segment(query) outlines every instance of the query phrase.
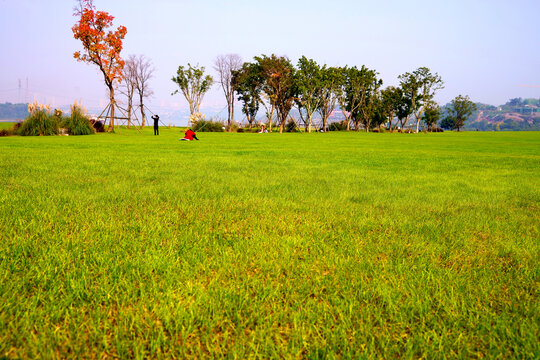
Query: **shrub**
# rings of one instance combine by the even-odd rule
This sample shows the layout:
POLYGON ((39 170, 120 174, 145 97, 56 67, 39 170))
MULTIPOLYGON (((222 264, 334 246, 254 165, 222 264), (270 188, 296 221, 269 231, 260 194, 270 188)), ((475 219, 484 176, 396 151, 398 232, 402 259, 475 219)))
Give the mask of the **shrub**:
POLYGON ((12 128, 3 128, 5 129, 0 129, 0 137, 6 136, 10 136, 13 135, 14 132, 12 128))
POLYGON ((0 137, 3 136, 11 136, 17 134, 17 132, 21 125, 21 123, 22 122, 18 121, 10 128, 4 128, 0 129, 0 137))
POLYGON ((79 104, 78 105, 76 101, 71 107, 71 113, 70 117, 65 117, 62 126, 67 129, 68 134, 73 135, 89 135, 95 133, 94 129, 90 120, 86 113, 85 109, 79 104))
POLYGON ((286 124, 285 129, 286 132, 296 132, 297 130, 297 125, 294 120, 290 119, 288 123, 286 124))
POLYGON ((28 105, 29 114, 17 131, 19 135, 24 136, 54 135, 58 134, 58 122, 51 113, 49 107, 41 104, 33 103, 28 105))
POLYGON ((328 131, 345 131, 347 128, 346 121, 343 121, 339 122, 335 122, 331 123, 328 127, 328 131))
POLYGON ((194 132, 223 132, 223 127, 224 127, 223 123, 217 121, 207 120, 201 119, 194 123, 193 123, 192 127, 191 127, 194 132))

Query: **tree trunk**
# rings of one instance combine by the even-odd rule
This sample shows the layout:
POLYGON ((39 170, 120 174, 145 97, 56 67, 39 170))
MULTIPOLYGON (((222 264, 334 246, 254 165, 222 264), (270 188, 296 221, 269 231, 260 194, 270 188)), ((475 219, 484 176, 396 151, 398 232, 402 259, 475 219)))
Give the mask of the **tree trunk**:
POLYGON ((131 123, 132 105, 132 99, 128 97, 128 106, 127 111, 128 119, 128 123, 127 127, 130 128, 131 123))
POLYGON ((141 101, 141 103, 140 107, 141 115, 142 119, 141 126, 142 127, 144 128, 145 126, 145 122, 146 118, 145 117, 144 106, 142 102, 142 98, 141 101))
POLYGON ((109 86, 110 104, 110 114, 109 112, 110 118, 108 132, 114 132, 115 109, 116 106, 114 96, 114 90, 113 85, 109 86))
POLYGON ((272 122, 273 114, 275 109, 275 105, 273 103, 272 105, 271 112, 269 118, 269 132, 272 132, 272 122))
POLYGON ((229 131, 230 132, 234 131, 233 130, 234 116, 234 97, 230 107, 231 111, 230 112, 229 131))

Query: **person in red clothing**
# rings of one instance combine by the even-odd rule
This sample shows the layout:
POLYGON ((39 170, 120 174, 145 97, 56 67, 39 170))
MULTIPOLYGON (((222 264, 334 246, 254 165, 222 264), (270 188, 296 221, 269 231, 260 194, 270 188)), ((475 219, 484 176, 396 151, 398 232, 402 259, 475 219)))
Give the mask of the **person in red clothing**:
POLYGON ((188 129, 185 134, 184 138, 180 139, 181 140, 190 141, 194 139, 197 140, 199 140, 194 132, 190 129, 188 129))

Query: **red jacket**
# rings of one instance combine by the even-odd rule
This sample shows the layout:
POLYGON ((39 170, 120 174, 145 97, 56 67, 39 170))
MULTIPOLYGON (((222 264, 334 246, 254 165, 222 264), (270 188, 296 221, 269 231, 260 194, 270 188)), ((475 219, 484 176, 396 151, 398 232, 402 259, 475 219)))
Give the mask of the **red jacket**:
POLYGON ((190 129, 188 129, 185 134, 184 139, 191 140, 196 139, 196 134, 190 129))

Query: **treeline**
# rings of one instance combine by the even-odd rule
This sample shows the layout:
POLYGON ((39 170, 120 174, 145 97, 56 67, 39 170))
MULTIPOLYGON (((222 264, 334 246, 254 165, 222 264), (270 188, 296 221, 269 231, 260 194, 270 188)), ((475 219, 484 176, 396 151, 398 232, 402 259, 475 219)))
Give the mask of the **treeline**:
POLYGON ((24 119, 29 115, 28 110, 28 104, 19 103, 17 104, 13 104, 8 102, 6 103, 0 104, 0 120, 7 120, 24 119))
MULTIPOLYGON (((334 67, 319 64, 314 60, 302 56, 295 66, 286 56, 264 55, 254 57, 253 62, 241 62, 238 55, 231 54, 218 57, 215 68, 219 74, 219 81, 224 91, 228 106, 228 129, 233 129, 234 95, 241 103, 241 109, 251 129, 262 106, 271 129, 274 119, 282 133, 289 123, 298 121, 308 132, 312 129, 315 118, 320 119, 320 129, 327 131, 331 114, 338 109, 342 112, 344 118, 341 127, 347 130, 372 130, 385 124, 388 130, 398 129, 403 131, 407 123, 413 122, 408 130, 416 132, 423 130, 431 131, 435 129, 437 122, 441 120, 442 112, 439 106, 433 99, 437 92, 445 86, 440 76, 425 66, 399 76, 399 86, 389 86, 384 88, 378 72, 365 66, 358 67, 354 66, 334 67), (297 109, 300 119, 295 119, 290 115, 293 108, 297 109)), ((210 76, 204 74, 204 67, 199 68, 188 65, 187 69, 180 65, 176 75, 172 80, 179 85, 181 91, 190 105, 192 119, 197 120, 198 108, 204 94, 213 80, 210 76)), ((475 107, 468 97, 460 95, 452 101, 451 111, 447 113, 447 120, 460 129, 475 107)))

